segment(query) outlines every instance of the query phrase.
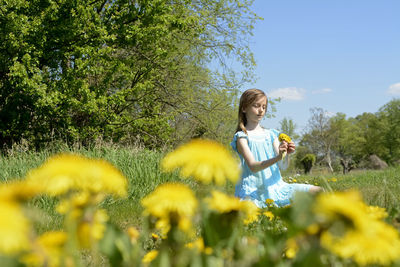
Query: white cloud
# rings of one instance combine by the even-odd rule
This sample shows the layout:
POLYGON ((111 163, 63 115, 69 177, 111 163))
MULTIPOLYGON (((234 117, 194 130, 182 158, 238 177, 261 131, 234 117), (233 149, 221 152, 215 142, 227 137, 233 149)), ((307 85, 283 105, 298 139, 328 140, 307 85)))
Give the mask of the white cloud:
POLYGON ((286 100, 299 101, 304 99, 306 90, 302 88, 290 87, 286 87, 288 88, 279 88, 271 91, 266 95, 270 98, 281 98, 282 100, 286 100))
POLYGON ((395 95, 400 95, 400 83, 398 83, 390 85, 389 89, 387 91, 388 94, 395 95))
POLYGON ((330 88, 325 88, 321 89, 312 91, 312 94, 324 94, 332 92, 332 89, 330 88))

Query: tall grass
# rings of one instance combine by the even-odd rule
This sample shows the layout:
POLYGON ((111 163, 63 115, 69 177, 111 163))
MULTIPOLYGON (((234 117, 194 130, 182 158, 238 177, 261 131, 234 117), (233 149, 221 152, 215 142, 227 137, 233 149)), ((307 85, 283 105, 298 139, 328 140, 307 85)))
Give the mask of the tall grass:
MULTIPOLYGON (((93 158, 101 158, 107 160, 115 166, 127 177, 129 186, 127 199, 107 199, 102 205, 108 212, 111 221, 123 228, 133 225, 139 228, 142 223, 141 218, 142 209, 140 200, 162 183, 180 180, 177 173, 163 173, 160 168, 160 161, 165 153, 133 147, 122 147, 114 145, 105 144, 88 149, 77 147, 68 147, 64 145, 52 146, 45 150, 39 152, 35 152, 19 147, 13 148, 0 157, 0 181, 5 182, 15 179, 23 179, 29 171, 41 165, 46 159, 55 154, 62 153, 78 153, 93 158)), ((400 203, 400 167, 393 167, 380 171, 353 171, 346 175, 340 174, 326 174, 294 176, 285 173, 284 179, 290 182, 317 184, 329 189, 336 191, 352 189, 358 189, 363 195, 365 202, 370 205, 374 205, 386 208, 391 213, 398 213, 398 207, 400 203)), ((41 213, 41 224, 37 226, 40 231, 61 228, 61 217, 53 211, 57 201, 49 197, 40 197, 31 202, 32 209, 39 209, 41 213)), ((184 180, 193 190, 200 190, 197 184, 192 180, 184 180)), ((224 190, 229 193, 233 193, 233 184, 225 186, 224 190)), ((206 188, 201 190, 210 190, 206 188)))

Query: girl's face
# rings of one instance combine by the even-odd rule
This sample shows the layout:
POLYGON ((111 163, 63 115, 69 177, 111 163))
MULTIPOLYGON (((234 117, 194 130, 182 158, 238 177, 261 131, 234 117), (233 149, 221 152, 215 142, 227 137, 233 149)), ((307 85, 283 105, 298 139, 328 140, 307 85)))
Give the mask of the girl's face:
POLYGON ((267 106, 267 99, 264 95, 256 100, 244 109, 243 112, 245 113, 247 121, 248 122, 258 123, 263 119, 266 112, 267 106))

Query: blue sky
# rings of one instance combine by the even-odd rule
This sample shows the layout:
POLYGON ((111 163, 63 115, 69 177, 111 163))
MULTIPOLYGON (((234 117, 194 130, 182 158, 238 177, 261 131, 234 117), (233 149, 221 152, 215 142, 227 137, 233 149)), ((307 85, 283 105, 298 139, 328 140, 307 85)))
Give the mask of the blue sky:
POLYGON ((244 89, 255 87, 263 90, 271 97, 282 97, 281 102, 276 105, 277 111, 274 118, 266 118, 261 124, 268 128, 279 128, 279 122, 285 117, 293 119, 297 126, 297 132, 301 134, 310 116, 310 108, 319 107, 332 114, 339 112, 344 113, 349 117, 354 117, 365 112, 375 113, 382 106, 395 98, 400 98, 400 0, 255 0, 252 9, 265 20, 258 21, 254 30, 254 35, 250 39, 250 47, 254 54, 257 65, 256 72, 258 79, 255 83, 246 85, 244 89))

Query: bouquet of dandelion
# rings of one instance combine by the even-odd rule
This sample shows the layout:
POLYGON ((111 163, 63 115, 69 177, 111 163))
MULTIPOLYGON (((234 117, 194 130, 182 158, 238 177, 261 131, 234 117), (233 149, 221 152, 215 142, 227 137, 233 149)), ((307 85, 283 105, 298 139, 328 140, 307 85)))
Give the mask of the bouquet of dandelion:
MULTIPOLYGON (((287 143, 291 142, 291 138, 287 135, 283 133, 280 133, 278 138, 279 140, 279 142, 286 141, 287 143)), ((287 153, 288 152, 284 152, 282 156, 282 160, 284 159, 287 153)))

